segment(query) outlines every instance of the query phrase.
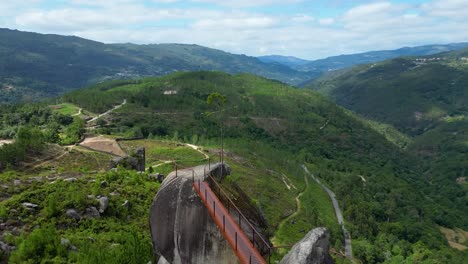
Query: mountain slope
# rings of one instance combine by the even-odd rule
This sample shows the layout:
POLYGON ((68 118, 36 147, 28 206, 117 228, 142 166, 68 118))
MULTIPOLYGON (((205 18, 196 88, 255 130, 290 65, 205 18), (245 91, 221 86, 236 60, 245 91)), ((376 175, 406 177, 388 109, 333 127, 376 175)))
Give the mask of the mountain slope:
POLYGON ((28 101, 39 98, 56 96, 69 90, 79 88, 100 81, 108 79, 136 78, 143 76, 157 76, 176 71, 207 70, 218 70, 232 73, 249 72, 296 85, 309 79, 307 74, 297 72, 283 65, 273 65, 264 63, 253 57, 232 54, 217 50, 194 45, 170 44, 150 45, 115 44, 109 45, 76 37, 53 35, 47 35, 4 29, 0 29, 0 88, 2 92, 0 99, 0 103, 5 102, 28 101))
MULTIPOLYGON (((71 102, 91 111, 100 112, 102 106, 110 107, 126 98, 129 104, 112 114, 112 122, 102 132, 112 133, 120 131, 131 131, 132 135, 186 138, 210 138, 219 143, 220 131, 219 117, 223 121, 226 149, 242 155, 258 155, 256 150, 263 144, 296 154, 298 163, 305 161, 310 164, 312 172, 326 181, 334 190, 345 210, 345 218, 349 223, 352 236, 363 243, 387 232, 401 239, 414 243, 420 240, 441 247, 445 242, 439 239, 438 231, 431 231, 434 222, 441 223, 445 222, 463 226, 463 220, 466 215, 465 207, 458 207, 458 202, 438 204, 435 198, 438 194, 428 187, 419 165, 421 160, 406 153, 369 128, 317 94, 307 90, 298 90, 251 75, 229 75, 211 72, 198 72, 172 75, 166 77, 135 82, 98 85, 89 89, 76 91, 65 96, 64 100, 71 102), (224 110, 216 111, 220 116, 205 114, 211 111, 206 102, 207 95, 217 92, 227 96, 228 102, 224 110), (404 225, 407 231, 390 231, 392 224, 404 225)), ((277 198, 263 196, 253 190, 264 190, 269 193, 268 187, 243 177, 234 180, 268 212, 275 211, 271 207, 277 198)), ((267 214, 268 221, 275 222, 271 214, 267 214)))
POLYGON ((291 56, 271 55, 267 55, 269 56, 262 56, 258 57, 262 62, 269 63, 277 63, 285 65, 292 68, 300 66, 311 62, 311 61, 306 60, 291 56))
MULTIPOLYGON (((427 183, 425 193, 431 192, 435 194, 434 198, 441 204, 456 204, 466 212, 466 198, 468 194, 468 190, 463 183, 467 176, 468 166, 467 160, 468 148, 468 136, 467 132, 468 122, 468 48, 462 50, 421 57, 412 57, 400 58, 370 65, 359 66, 319 79, 307 86, 327 95, 339 104, 373 121, 395 127, 411 139, 401 146, 406 146, 406 151, 420 159, 419 165, 422 171, 421 175, 427 183)), ((438 212, 437 221, 443 225, 442 212, 438 212)))
POLYGON ((418 56, 431 55, 439 53, 462 49, 468 46, 468 43, 452 43, 454 44, 436 45, 431 45, 412 47, 406 47, 394 50, 374 51, 356 54, 334 56, 314 61, 296 66, 293 68, 300 71, 304 71, 317 72, 315 71, 324 72, 331 71, 348 67, 360 64, 364 64, 381 61, 403 56, 418 56))
POLYGON ((339 104, 366 117, 395 126, 399 130, 412 136, 421 134, 439 124, 444 123, 444 119, 451 116, 464 115, 468 113, 468 62, 466 54, 468 49, 431 56, 400 58, 375 64, 360 66, 333 76, 328 76, 311 83, 308 86, 327 95, 339 104))

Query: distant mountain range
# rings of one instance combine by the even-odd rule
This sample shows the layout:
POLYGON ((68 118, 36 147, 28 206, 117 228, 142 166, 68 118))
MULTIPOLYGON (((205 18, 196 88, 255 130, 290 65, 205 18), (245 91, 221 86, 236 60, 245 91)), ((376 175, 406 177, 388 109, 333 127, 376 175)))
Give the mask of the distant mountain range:
POLYGON ((460 50, 433 55, 414 57, 402 57, 377 63, 358 66, 350 69, 335 72, 329 75, 320 78, 305 86, 314 89, 328 96, 340 105, 368 118, 393 125, 401 131, 410 135, 419 135, 441 123, 445 123, 447 117, 461 115, 468 115, 468 48, 460 50))
POLYGON ((71 36, 48 35, 5 29, 0 29, 0 102, 11 102, 36 100, 41 98, 57 96, 69 90, 80 88, 96 82, 112 79, 122 79, 137 78, 145 76, 159 76, 178 71, 212 70, 233 73, 247 72, 295 85, 311 79, 308 73, 299 72, 280 64, 271 64, 265 63, 254 57, 233 54, 214 49, 193 45, 171 44, 149 45, 121 44, 105 44, 71 36))
POLYGON ((273 56, 253 57, 228 53, 223 51, 195 45, 169 44, 138 45, 134 44, 106 44, 77 37, 33 33, 7 29, 0 29, 0 103, 9 103, 38 100, 58 96, 68 91, 84 87, 94 83, 116 79, 133 79, 149 76, 161 76, 173 72, 206 70, 232 73, 251 73, 293 85, 300 86, 319 77, 325 72, 358 64, 382 60, 403 55, 423 55, 465 47, 466 43, 405 48, 394 51, 379 51, 353 55, 345 55, 314 61, 308 61, 293 57, 273 56))
POLYGON ((262 62, 269 63, 278 63, 293 68, 301 66, 308 63, 313 62, 311 61, 302 59, 292 56, 271 55, 266 55, 268 56, 262 56, 258 57, 262 62))
POLYGON ((334 56, 323 59, 309 61, 294 57, 276 55, 259 57, 263 62, 272 63, 278 63, 290 67, 295 70, 314 73, 321 73, 344 68, 360 64, 364 64, 381 61, 403 56, 422 56, 461 49, 468 46, 468 42, 464 43, 460 43, 437 45, 429 45, 413 47, 406 47, 394 50, 373 51, 355 54, 334 56))

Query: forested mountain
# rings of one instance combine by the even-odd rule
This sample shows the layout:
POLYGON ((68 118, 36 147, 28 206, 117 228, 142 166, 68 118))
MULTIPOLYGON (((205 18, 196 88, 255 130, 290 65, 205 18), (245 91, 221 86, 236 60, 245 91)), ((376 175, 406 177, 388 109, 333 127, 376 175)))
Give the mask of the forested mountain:
POLYGON ((468 43, 452 43, 454 44, 436 45, 431 45, 411 47, 406 47, 394 50, 373 51, 355 54, 334 56, 322 59, 311 61, 293 67, 293 69, 300 71, 313 72, 326 72, 349 67, 356 65, 382 61, 403 56, 420 56, 429 55, 461 49, 468 46, 468 43))
MULTIPOLYGON (((384 262, 386 253, 380 250, 394 244, 410 250, 408 244, 421 245, 434 252, 433 258, 445 261, 438 257, 438 250, 446 247, 446 243, 434 224, 467 228, 465 221, 467 214, 463 188, 455 183, 445 186, 445 192, 434 188, 420 167, 422 160, 390 143, 372 129, 316 93, 306 90, 299 90, 252 75, 241 75, 231 76, 221 73, 204 72, 171 75, 161 78, 122 83, 106 83, 88 89, 76 91, 66 95, 63 100, 98 113, 126 98, 129 104, 113 115, 111 123, 103 130, 112 133, 129 129, 134 135, 173 136, 189 139, 196 137, 219 138, 220 125, 215 116, 205 114, 211 110, 205 100, 210 93, 219 93, 226 96, 227 102, 220 117, 224 125, 227 148, 238 149, 240 142, 261 142, 276 149, 296 154, 295 162, 310 164, 314 173, 326 181, 335 191, 345 210, 345 215, 357 248, 355 253, 368 262, 384 262), (373 246, 376 240, 381 244, 373 246)), ((269 206, 275 199, 248 192, 251 196, 265 206, 268 213, 272 210, 269 206)), ((268 185, 253 187, 251 181, 244 179, 239 181, 244 190, 263 189, 268 192, 268 185)), ((401 259, 410 259, 414 257, 406 253, 401 259)))
POLYGON ((360 66, 321 78, 307 86, 327 95, 340 105, 368 118, 393 125, 398 129, 410 135, 418 135, 440 124, 445 123, 447 119, 456 116, 468 114, 468 48, 463 50, 422 57, 404 57, 378 63, 360 66))
MULTIPOLYGON (((396 128, 407 137, 406 152, 416 156, 422 161, 420 165, 429 188, 438 195, 437 201, 442 202, 452 193, 457 192, 461 200, 466 202, 468 195, 468 186, 464 183, 467 176, 468 166, 467 156, 468 152, 468 83, 468 49, 461 50, 421 57, 404 57, 373 64, 358 66, 326 76, 308 85, 310 87, 326 95, 340 105, 353 111, 368 119, 392 126, 396 128)), ((460 204, 464 210, 468 211, 465 205, 460 204)))
POLYGON ((289 67, 293 68, 312 62, 308 60, 306 60, 292 56, 271 55, 266 55, 268 56, 260 56, 257 58, 266 63, 277 63, 285 65, 289 67))
POLYGON ((237 55, 195 45, 169 44, 151 45, 116 44, 110 45, 71 36, 47 35, 4 29, 0 29, 0 103, 36 100, 45 97, 57 96, 67 91, 108 79, 138 78, 144 76, 156 76, 178 71, 209 70, 218 70, 233 73, 247 72, 293 84, 298 84, 309 79, 308 74, 297 72, 283 65, 273 65, 264 63, 256 58, 243 55, 237 55))
MULTIPOLYGON (((74 104, 78 112, 101 113, 127 102, 97 123, 96 134, 107 134, 111 137, 141 137, 210 146, 215 149, 224 145, 228 162, 233 166, 234 174, 226 180, 227 186, 239 186, 251 199, 250 203, 256 205, 269 223, 268 232, 277 243, 290 244, 302 238, 305 231, 317 226, 326 226, 331 232, 332 248, 342 250, 343 238, 327 196, 310 181, 300 166, 306 163, 310 171, 334 191, 340 203, 353 243, 354 257, 366 263, 413 263, 425 258, 438 263, 459 263, 466 258, 466 253, 449 247, 438 226, 467 228, 466 196, 463 187, 456 184, 436 185, 443 170, 434 170, 429 178, 425 172, 424 157, 417 156, 389 142, 369 125, 310 89, 297 89, 279 82, 248 74, 229 75, 224 72, 205 72, 176 73, 163 77, 107 82, 71 92, 59 99, 65 105, 74 104), (209 104, 207 100, 210 96, 226 99, 225 103, 209 104), (285 179, 297 187, 288 190, 284 184, 285 179), (294 209, 296 199, 300 199, 302 205, 294 209), (297 209, 293 219, 287 218, 297 209)), ((21 243, 19 250, 13 253, 12 259, 19 260, 32 253, 26 250, 28 245, 54 243, 50 241, 40 242, 38 232, 46 232, 60 241, 60 235, 66 235, 87 246, 84 251, 51 253, 43 259, 56 258, 91 259, 100 244, 119 243, 126 246, 130 230, 148 233, 144 215, 148 209, 138 203, 151 201, 151 195, 156 185, 127 172, 87 176, 99 178, 89 187, 73 188, 64 181, 54 184, 35 183, 11 198, 0 202, 0 219, 20 219, 28 227, 37 225, 50 227, 9 243, 21 243), (135 210, 121 212, 117 204, 99 220, 81 220, 89 225, 73 225, 62 211, 70 206, 87 207, 87 188, 97 194, 110 189, 101 185, 103 178, 115 187, 123 182, 131 187, 119 187, 135 205, 135 210), (17 211, 11 210, 32 199, 41 203, 40 210, 26 218, 20 218, 26 210, 17 211), (63 200, 54 205, 45 193, 53 193, 54 188, 69 188, 63 200), (89 245, 88 233, 93 228, 106 231, 103 236, 92 234, 100 241, 89 245), (114 232, 121 227, 127 236, 114 232), (56 222, 64 231, 52 227, 56 222), (128 216, 135 218, 138 222, 129 221, 128 216)), ((55 112, 56 107, 43 104, 4 107, 0 112, 1 135, 17 138, 16 143, 0 149, 0 160, 10 170, 0 174, 0 181, 6 184, 15 179, 15 172, 11 171, 21 160, 8 158, 10 152, 41 151, 31 143, 52 142, 69 144, 68 139, 78 140, 83 133, 83 120, 55 112), (31 142, 25 139, 32 137, 39 140, 31 142)), ((84 173, 89 164, 106 162, 92 159, 84 164, 60 164, 58 169, 47 167, 41 171, 41 175, 69 174, 77 176, 84 173)), ((167 148, 167 143, 156 143, 164 145, 148 151, 147 155, 173 155, 175 150, 167 148)), ((77 180, 75 184, 87 186, 85 182, 77 180)), ((191 156, 191 165, 197 164, 191 156)), ((13 188, 7 193, 16 193, 13 188)), ((97 254, 102 258, 110 257, 97 254)))

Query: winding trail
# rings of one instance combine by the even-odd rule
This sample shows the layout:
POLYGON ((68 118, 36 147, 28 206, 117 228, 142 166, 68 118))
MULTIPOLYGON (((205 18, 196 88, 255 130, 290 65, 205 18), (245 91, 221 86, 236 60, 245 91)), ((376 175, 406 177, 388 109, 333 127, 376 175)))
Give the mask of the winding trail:
POLYGON ((187 146, 195 150, 203 155, 204 155, 205 159, 209 159, 210 158, 208 154, 204 153, 201 149, 201 147, 196 145, 190 144, 184 144, 187 146))
MULTIPOLYGON (((298 194, 295 198, 296 202, 296 211, 292 214, 287 217, 279 223, 277 230, 280 230, 283 225, 287 223, 290 219, 294 217, 299 213, 302 206, 301 205, 300 197, 303 195, 309 186, 309 183, 307 177, 304 177, 305 183, 306 181, 306 186, 303 191, 298 194)), ((271 240, 275 240, 274 238, 271 240)))
POLYGON ((343 216, 337 200, 335 194, 327 187, 316 177, 311 173, 309 171, 305 165, 301 165, 306 173, 318 184, 326 191, 332 201, 335 211, 336 216, 339 224, 341 227, 345 242, 345 254, 347 258, 351 260, 353 259, 352 254, 351 238, 348 232, 345 227, 344 222, 343 216))
POLYGON ((100 114, 97 116, 87 121, 88 124, 95 121, 100 118, 107 115, 120 108, 124 106, 127 102, 127 101, 125 98, 122 103, 122 104, 116 106, 109 110, 104 113, 100 114))

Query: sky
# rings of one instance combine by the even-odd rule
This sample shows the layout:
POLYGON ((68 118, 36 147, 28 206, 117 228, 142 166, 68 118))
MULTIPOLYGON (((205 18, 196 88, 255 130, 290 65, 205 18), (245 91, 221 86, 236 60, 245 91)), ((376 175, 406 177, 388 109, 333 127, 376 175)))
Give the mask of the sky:
POLYGON ((317 59, 335 55, 356 53, 374 50, 394 49, 406 46, 468 42, 468 0, 392 0, 387 1, 341 0, 318 1, 314 0, 20 0, 0 0, 0 27, 34 32, 73 35, 106 43, 132 43, 141 44, 174 43, 196 44, 235 53, 256 56, 276 54, 311 59, 317 59))

